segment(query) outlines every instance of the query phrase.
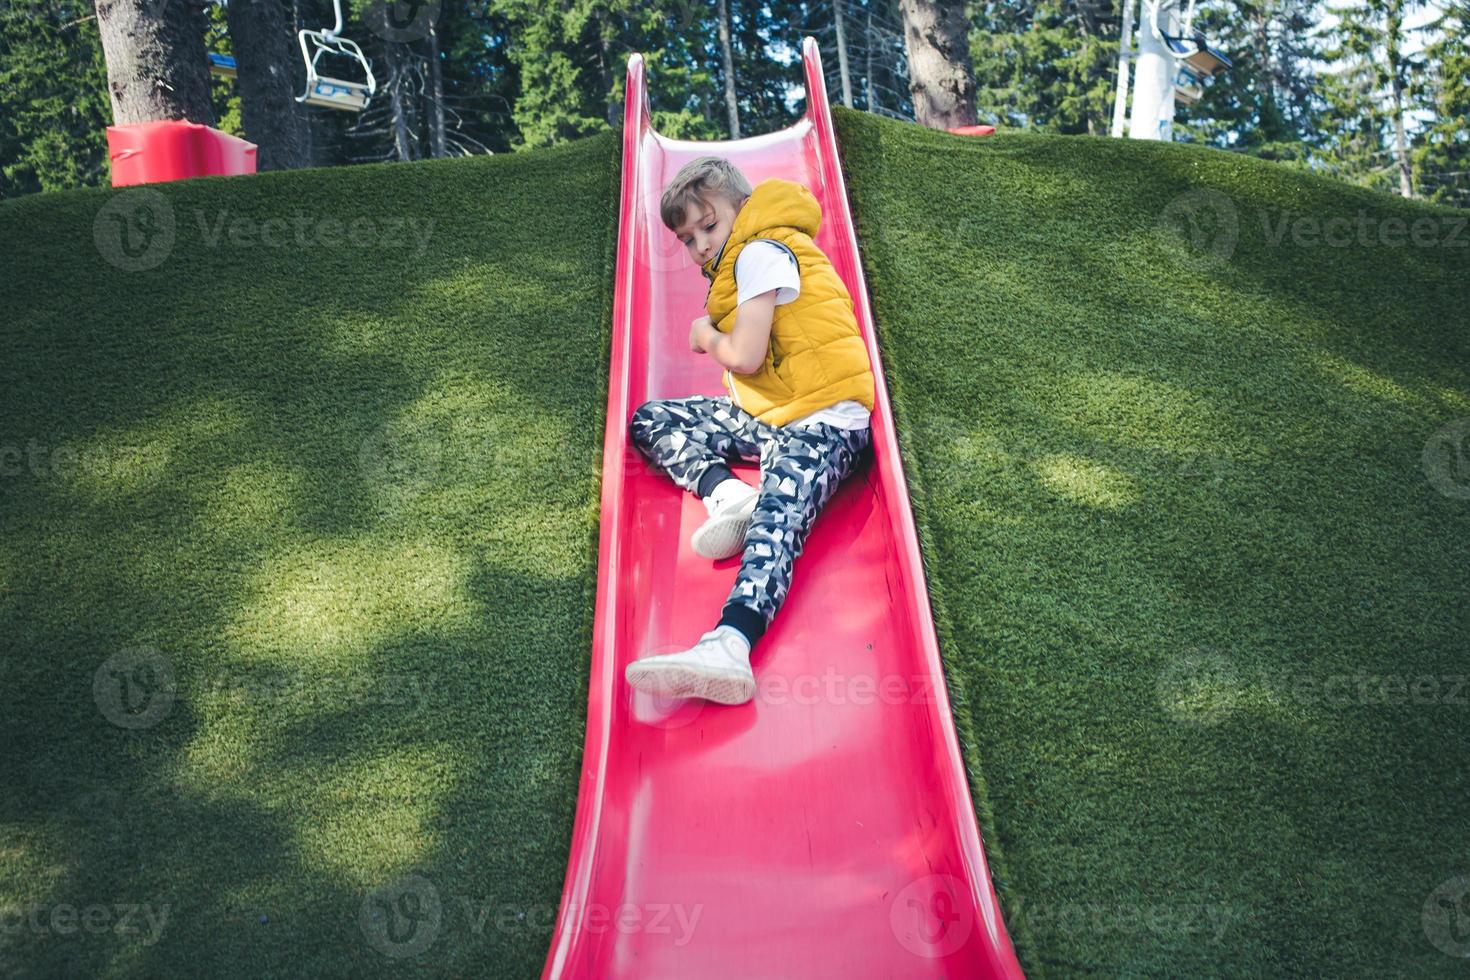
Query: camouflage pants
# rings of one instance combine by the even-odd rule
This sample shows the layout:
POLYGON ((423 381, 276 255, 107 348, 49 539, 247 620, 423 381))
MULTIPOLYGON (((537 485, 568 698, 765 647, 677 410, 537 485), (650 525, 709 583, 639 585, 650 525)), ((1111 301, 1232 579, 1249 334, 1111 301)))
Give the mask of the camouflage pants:
POLYGON ((647 401, 634 412, 630 422, 631 439, 641 452, 683 489, 697 493, 701 477, 712 464, 759 460, 761 473, 758 500, 747 534, 740 568, 720 619, 738 627, 755 643, 784 602, 791 583, 794 561, 800 554, 816 516, 870 446, 872 432, 867 428, 847 430, 824 424, 792 428, 767 425, 733 404, 728 396, 695 396, 647 401))

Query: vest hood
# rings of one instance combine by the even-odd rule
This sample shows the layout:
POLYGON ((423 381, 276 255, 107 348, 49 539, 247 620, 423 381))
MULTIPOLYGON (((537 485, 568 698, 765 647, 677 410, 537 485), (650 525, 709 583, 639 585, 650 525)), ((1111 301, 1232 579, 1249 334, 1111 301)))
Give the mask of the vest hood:
POLYGON ((729 237, 719 253, 702 266, 703 275, 712 280, 723 255, 734 245, 759 236, 768 229, 774 227, 792 227, 813 238, 817 235, 821 222, 821 209, 814 195, 803 184, 779 178, 768 178, 755 185, 749 197, 736 215, 729 237))

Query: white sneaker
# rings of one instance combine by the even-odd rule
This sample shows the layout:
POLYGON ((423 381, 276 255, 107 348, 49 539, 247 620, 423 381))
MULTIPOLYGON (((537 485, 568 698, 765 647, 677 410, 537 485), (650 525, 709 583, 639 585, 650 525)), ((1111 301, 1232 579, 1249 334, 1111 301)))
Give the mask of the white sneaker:
POLYGON ((752 700, 756 686, 749 660, 749 647, 732 627, 718 627, 702 635, 694 647, 678 653, 645 657, 629 664, 625 670, 625 678, 634 689, 666 697, 698 697, 724 704, 739 704, 752 700))
POLYGON ((759 492, 740 479, 727 479, 718 485, 704 501, 710 516, 692 535, 691 542, 695 552, 703 557, 717 560, 732 556, 743 550, 744 541, 753 512, 758 502, 759 492))

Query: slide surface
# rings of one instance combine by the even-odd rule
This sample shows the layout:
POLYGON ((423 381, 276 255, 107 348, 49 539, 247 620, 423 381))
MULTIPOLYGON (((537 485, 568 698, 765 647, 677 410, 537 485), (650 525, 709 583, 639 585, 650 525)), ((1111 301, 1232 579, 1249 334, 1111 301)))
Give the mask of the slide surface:
MULTIPOLYGON (((809 107, 800 122, 776 133, 723 142, 674 141, 652 130, 641 55, 628 62, 620 224, 604 457, 599 561, 586 737, 578 804, 564 893, 543 976, 547 978, 958 977, 1021 976, 992 888, 947 699, 924 577, 815 41, 802 41, 809 107), (719 364, 687 349, 688 323, 702 313, 707 281, 657 215, 661 188, 685 162, 707 153, 727 156, 755 183, 775 175, 810 187, 824 211, 817 244, 830 256, 851 293, 877 378, 872 459, 851 475, 820 514, 796 563, 789 597, 751 658, 758 683, 754 701, 738 706, 655 698, 627 686, 623 668, 634 659, 687 648, 716 623, 740 559, 712 562, 694 555, 688 537, 706 515, 702 503, 650 466, 627 438, 631 413, 648 398, 723 393, 719 364)), ((734 468, 752 485, 758 482, 754 463, 734 468)))

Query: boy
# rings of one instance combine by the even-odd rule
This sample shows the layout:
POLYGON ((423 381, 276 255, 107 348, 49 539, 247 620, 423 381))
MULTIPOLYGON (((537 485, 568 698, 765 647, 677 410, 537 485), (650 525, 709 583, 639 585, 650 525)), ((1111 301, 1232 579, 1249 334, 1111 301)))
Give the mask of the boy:
POLYGON ((708 355, 722 365, 728 395, 648 400, 634 412, 629 425, 633 442, 679 486, 702 497, 710 517, 693 533, 692 546, 703 558, 722 559, 743 551, 740 569, 716 627, 685 652, 647 657, 629 664, 624 676, 636 689, 671 697, 699 697, 726 704, 749 702, 756 688, 748 656, 787 596, 794 562, 819 511, 869 447, 874 378, 849 294, 826 255, 813 243, 822 217, 815 197, 801 184, 772 177, 755 187, 726 159, 706 156, 685 164, 662 193, 662 222, 677 235, 710 283, 706 315, 691 322, 690 350, 708 355), (726 463, 736 459, 760 461, 760 491, 736 478, 726 463))

